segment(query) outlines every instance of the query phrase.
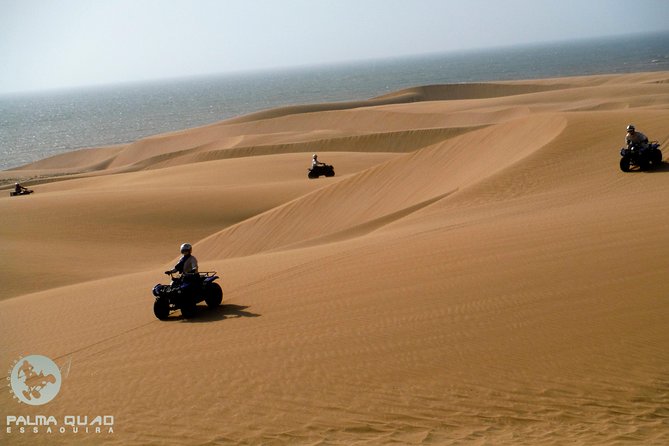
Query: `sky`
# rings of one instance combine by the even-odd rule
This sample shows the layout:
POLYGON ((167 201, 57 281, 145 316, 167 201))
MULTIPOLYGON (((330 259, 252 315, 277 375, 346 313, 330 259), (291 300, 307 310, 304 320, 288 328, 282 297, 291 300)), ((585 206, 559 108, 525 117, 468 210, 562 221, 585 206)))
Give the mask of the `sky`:
POLYGON ((494 47, 580 39, 645 32, 669 31, 669 0, 663 0, 259 0, 0 0, 0 93, 74 87, 299 66, 317 65, 494 47))

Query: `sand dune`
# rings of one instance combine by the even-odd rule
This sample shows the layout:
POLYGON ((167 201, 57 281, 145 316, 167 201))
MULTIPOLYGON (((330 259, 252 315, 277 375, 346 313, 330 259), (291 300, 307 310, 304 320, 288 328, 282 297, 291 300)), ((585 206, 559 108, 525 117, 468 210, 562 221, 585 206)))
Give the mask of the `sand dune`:
POLYGON ((3 173, 0 179, 20 178, 35 182, 36 195, 0 199, 3 268, 0 310, 3 342, 0 353, 8 366, 22 354, 42 354, 71 365, 58 398, 41 408, 17 404, 6 391, 0 399, 1 414, 113 414, 114 434, 2 434, 2 443, 16 444, 664 444, 668 442, 669 344, 667 295, 669 190, 667 163, 652 172, 621 173, 617 164, 627 122, 664 144, 669 143, 669 72, 493 83, 418 87, 371 100, 270 110, 208 126, 144 139, 124 146, 76 151, 3 173), (151 288, 175 261, 179 243, 192 241, 202 269, 221 272, 224 304, 186 321, 177 313, 164 323, 153 317, 151 288), (336 167, 337 177, 307 180, 305 170, 313 150, 336 167))

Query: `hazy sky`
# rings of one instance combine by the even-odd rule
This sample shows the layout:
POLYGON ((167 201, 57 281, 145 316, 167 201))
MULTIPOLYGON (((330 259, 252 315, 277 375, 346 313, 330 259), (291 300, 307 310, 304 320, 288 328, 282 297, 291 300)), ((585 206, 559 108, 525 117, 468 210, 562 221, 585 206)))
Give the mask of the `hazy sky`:
POLYGON ((669 30, 669 0, 288 0, 0 0, 0 92, 43 89, 269 68, 318 64, 407 55, 651 31, 669 30))

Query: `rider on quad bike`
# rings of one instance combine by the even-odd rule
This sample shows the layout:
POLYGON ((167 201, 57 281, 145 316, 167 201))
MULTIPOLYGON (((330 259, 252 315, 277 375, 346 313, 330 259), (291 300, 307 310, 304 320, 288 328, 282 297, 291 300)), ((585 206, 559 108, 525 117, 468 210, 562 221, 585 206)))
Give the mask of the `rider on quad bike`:
POLYGON ((33 190, 27 188, 22 186, 20 183, 16 182, 15 185, 14 190, 9 192, 11 197, 16 196, 27 195, 33 193, 33 190))
POLYGON ((648 170, 660 166, 662 162, 662 153, 659 148, 660 144, 656 141, 649 142, 648 138, 642 132, 637 132, 634 125, 630 124, 626 127, 627 133, 625 139, 626 146, 621 149, 620 169, 624 172, 628 172, 635 167, 642 171, 648 170))
POLYGON ((333 177, 335 174, 333 166, 318 161, 318 155, 313 153, 311 167, 308 171, 308 178, 313 179, 318 178, 323 175, 327 177, 333 177))
POLYGON ((166 320, 172 311, 180 309, 183 317, 189 318, 195 315, 197 311, 197 304, 204 300, 211 309, 219 306, 222 300, 222 289, 215 281, 219 278, 214 271, 199 273, 197 260, 192 254, 192 246, 188 243, 183 243, 181 247, 182 256, 174 268, 164 272, 172 278, 172 282, 168 285, 158 284, 154 286, 152 292, 155 298, 154 305, 154 313, 159 320, 166 320), (181 273, 176 278, 172 275, 176 273, 181 273))
POLYGON ((625 142, 628 148, 634 146, 640 149, 645 149, 648 144, 648 139, 646 135, 642 133, 635 130, 635 126, 633 124, 629 124, 626 129, 627 133, 625 138, 625 142))
POLYGON ((314 153, 312 156, 312 169, 316 168, 319 166, 325 166, 326 164, 318 161, 318 155, 314 153))
POLYGON ((199 278, 198 273, 198 263, 196 258, 192 254, 192 245, 189 243, 185 243, 181 245, 180 250, 182 256, 181 258, 172 270, 166 271, 165 274, 170 275, 178 272, 183 275, 185 282, 191 282, 197 278, 199 278))
POLYGON ((20 195, 29 193, 33 192, 27 188, 21 185, 20 183, 16 182, 15 185, 15 193, 16 195, 20 195))
POLYGON ((166 271, 165 274, 172 274, 178 272, 183 274, 198 273, 198 263, 196 258, 192 254, 192 245, 189 243, 185 243, 180 246, 181 258, 172 270, 166 271))
POLYGON ((28 189, 22 186, 20 183, 16 182, 15 185, 15 193, 18 195, 24 193, 28 191, 28 189))

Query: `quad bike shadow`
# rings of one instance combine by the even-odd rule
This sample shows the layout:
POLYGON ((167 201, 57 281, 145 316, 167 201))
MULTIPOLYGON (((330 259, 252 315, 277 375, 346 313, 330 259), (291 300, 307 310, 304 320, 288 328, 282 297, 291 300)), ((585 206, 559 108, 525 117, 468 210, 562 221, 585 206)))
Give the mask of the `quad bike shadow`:
POLYGON ((217 307, 211 308, 203 306, 198 306, 193 317, 187 319, 181 315, 168 319, 171 321, 182 321, 192 323, 212 322, 246 317, 259 317, 262 315, 248 311, 246 310, 250 307, 247 306, 231 304, 224 304, 217 307))

